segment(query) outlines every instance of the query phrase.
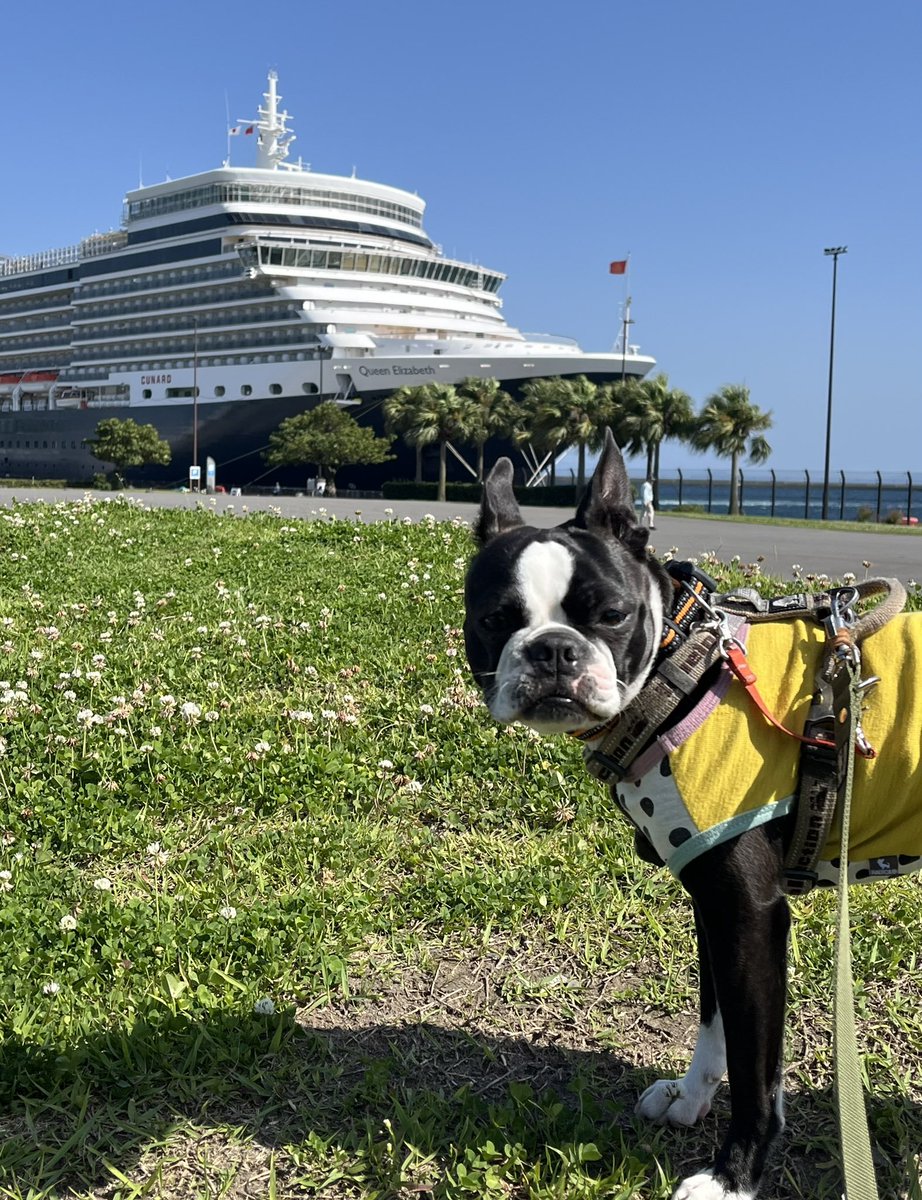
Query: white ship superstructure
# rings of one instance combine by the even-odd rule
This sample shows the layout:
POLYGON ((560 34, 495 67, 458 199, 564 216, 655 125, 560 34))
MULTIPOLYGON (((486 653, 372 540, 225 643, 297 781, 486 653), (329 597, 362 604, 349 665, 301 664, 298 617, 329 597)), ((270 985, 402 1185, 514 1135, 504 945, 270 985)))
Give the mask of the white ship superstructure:
POLYGON ((127 193, 121 230, 88 238, 75 247, 13 259, 0 258, 0 474, 74 475, 94 464, 81 444, 104 416, 128 416, 155 424, 174 446, 174 462, 189 452, 194 408, 204 451, 226 462, 258 454, 279 421, 324 399, 357 406, 409 383, 456 382, 473 375, 494 377, 510 388, 529 378, 581 374, 600 379, 644 375, 655 363, 632 346, 603 354, 586 354, 572 340, 525 336, 504 321, 499 294, 503 273, 445 257, 423 230, 424 202, 412 192, 356 178, 321 174, 287 160, 293 136, 272 75, 258 117, 234 128, 245 144, 257 143, 255 167, 222 167, 127 193))

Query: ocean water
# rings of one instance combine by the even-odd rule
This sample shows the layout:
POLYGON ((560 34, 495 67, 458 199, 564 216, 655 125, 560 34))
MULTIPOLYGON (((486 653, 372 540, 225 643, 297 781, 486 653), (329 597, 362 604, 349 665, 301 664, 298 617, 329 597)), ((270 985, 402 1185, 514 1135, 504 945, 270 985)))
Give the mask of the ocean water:
MULTIPOLYGON (((897 474, 879 479, 874 475, 830 479, 828 511, 829 519, 884 521, 896 514, 899 518, 914 517, 922 521, 922 471, 914 476, 897 474)), ((820 519, 822 515, 823 483, 822 474, 801 474, 800 478, 772 480, 769 473, 744 473, 741 488, 741 510, 744 515, 820 519)), ((659 508, 664 512, 676 506, 696 506, 707 512, 726 513, 729 507, 729 476, 706 478, 697 473, 692 477, 683 473, 681 478, 675 474, 664 475, 660 480, 659 508)), ((641 479, 634 483, 639 494, 641 479)))

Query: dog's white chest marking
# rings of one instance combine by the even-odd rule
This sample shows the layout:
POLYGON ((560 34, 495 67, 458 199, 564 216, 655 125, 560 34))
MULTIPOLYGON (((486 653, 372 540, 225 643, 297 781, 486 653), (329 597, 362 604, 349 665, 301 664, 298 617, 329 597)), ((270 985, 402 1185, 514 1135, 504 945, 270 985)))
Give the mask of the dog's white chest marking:
POLYGON ((574 569, 573 555, 563 546, 556 542, 535 542, 527 547, 519 557, 515 574, 517 590, 521 599, 528 627, 535 628, 550 624, 568 624, 562 603, 568 592, 574 569))

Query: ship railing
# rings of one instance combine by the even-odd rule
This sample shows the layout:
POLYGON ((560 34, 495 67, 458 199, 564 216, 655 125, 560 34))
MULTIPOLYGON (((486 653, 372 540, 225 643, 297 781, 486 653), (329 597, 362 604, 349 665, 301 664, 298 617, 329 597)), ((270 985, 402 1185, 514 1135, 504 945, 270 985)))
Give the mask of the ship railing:
POLYGON ((114 231, 110 233, 94 235, 75 245, 9 258, 0 258, 0 276, 7 276, 74 264, 85 258, 102 254, 125 245, 128 237, 124 232, 114 231))
POLYGON ((537 343, 551 345, 558 345, 578 350, 580 346, 575 339, 560 335, 548 333, 523 332, 523 336, 526 341, 533 343, 537 343))

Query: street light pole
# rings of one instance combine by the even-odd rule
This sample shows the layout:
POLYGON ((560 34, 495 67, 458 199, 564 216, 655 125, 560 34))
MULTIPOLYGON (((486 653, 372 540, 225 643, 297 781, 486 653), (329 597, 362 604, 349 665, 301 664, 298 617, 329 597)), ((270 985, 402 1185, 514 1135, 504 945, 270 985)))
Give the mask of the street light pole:
MULTIPOLYGON (((198 364, 198 317, 193 315, 193 463, 193 467, 198 468, 198 364)), ((201 490, 200 477, 199 478, 197 490, 201 490)))
POLYGON ((828 520, 832 411, 835 322, 837 267, 838 256, 847 252, 847 246, 824 248, 824 255, 833 257, 833 271, 830 344, 827 407, 823 490, 821 515, 823 520, 828 520))

